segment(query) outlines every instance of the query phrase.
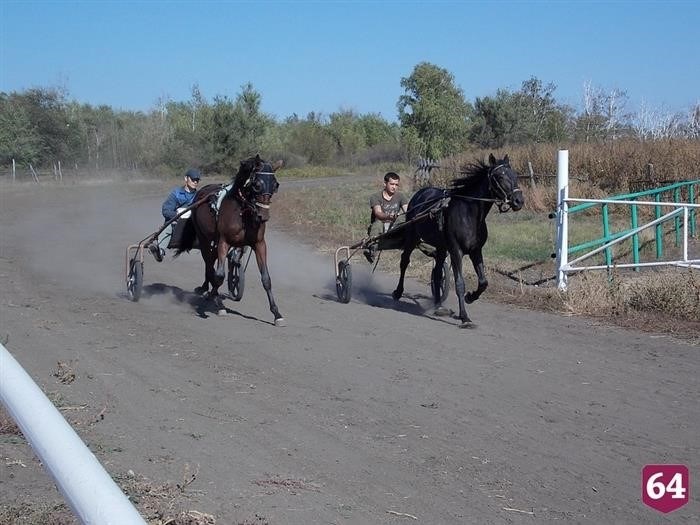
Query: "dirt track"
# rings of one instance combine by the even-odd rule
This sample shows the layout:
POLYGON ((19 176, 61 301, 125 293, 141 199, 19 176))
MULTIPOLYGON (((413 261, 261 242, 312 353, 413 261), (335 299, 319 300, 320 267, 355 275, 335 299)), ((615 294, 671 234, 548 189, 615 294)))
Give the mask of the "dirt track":
MULTIPOLYGON (((698 348, 669 338, 595 325, 584 319, 563 317, 488 303, 488 293, 468 310, 478 328, 462 331, 455 320, 426 316, 430 301, 424 285, 407 281, 407 294, 398 305, 390 297, 395 278, 368 275, 361 260, 354 265, 354 300, 345 306, 336 301, 330 260, 275 232, 274 221, 268 234, 273 290, 288 327, 275 328, 253 260, 249 268, 242 302, 224 301, 231 313, 219 317, 191 290, 203 280, 203 264, 198 252, 159 264, 147 258, 144 296, 138 304, 125 299, 123 285, 123 248, 157 228, 164 187, 138 184, 82 188, 14 188, 0 193, 0 338, 35 380, 65 408, 65 414, 113 476, 131 470, 150 479, 181 483, 191 471, 198 475, 187 488, 193 508, 216 515, 218 523, 267 522, 271 524, 490 523, 533 523, 552 520, 593 523, 699 523, 700 511, 700 364, 698 348), (640 471, 646 463, 681 463, 690 466, 692 494, 690 504, 666 517, 642 505, 640 495, 640 471), (65 385, 52 376, 58 361, 69 364, 77 379, 65 385)), ((26 446, 0 437, 0 490, 3 502, 60 500, 26 446)))

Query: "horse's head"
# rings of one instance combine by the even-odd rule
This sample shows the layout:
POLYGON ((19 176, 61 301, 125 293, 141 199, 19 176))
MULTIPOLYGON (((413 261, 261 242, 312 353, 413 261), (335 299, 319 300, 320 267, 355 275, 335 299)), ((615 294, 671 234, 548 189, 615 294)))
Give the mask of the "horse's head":
POLYGON ((489 157, 489 168, 488 173, 489 189, 493 197, 499 201, 498 206, 501 211, 505 211, 510 208, 514 211, 520 210, 524 204, 524 199, 522 191, 519 187, 518 182, 518 173, 510 166, 508 154, 503 159, 497 160, 492 153, 489 157))
POLYGON ((283 162, 280 160, 272 164, 261 159, 259 155, 241 162, 239 173, 236 178, 237 181, 243 181, 240 190, 246 200, 250 203, 254 205, 259 219, 264 222, 268 220, 270 215, 269 209, 272 196, 279 189, 279 184, 274 173, 282 166, 283 162))

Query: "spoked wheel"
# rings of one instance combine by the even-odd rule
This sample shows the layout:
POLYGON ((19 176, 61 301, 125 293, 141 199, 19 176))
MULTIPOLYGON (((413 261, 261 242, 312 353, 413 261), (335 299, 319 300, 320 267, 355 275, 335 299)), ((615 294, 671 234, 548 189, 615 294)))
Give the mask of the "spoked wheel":
POLYGON ((143 263, 139 260, 135 258, 132 258, 129 263, 129 270, 127 278, 127 292, 129 297, 132 301, 137 302, 141 295, 143 284, 143 263))
POLYGON ((338 263, 338 275, 336 279, 336 288, 338 299, 341 303, 348 303, 351 299, 352 275, 351 269, 349 261, 345 260, 338 263))
POLYGON ((228 254, 228 288, 231 298, 235 301, 239 301, 242 299, 244 290, 245 278, 244 270, 242 267, 242 257, 244 252, 244 248, 235 248, 228 254))
POLYGON ((433 268, 431 276, 431 292, 434 300, 437 301, 439 291, 439 297, 442 303, 449 292, 450 288, 450 281, 449 277, 450 273, 450 265, 446 259, 441 269, 436 266, 433 268))

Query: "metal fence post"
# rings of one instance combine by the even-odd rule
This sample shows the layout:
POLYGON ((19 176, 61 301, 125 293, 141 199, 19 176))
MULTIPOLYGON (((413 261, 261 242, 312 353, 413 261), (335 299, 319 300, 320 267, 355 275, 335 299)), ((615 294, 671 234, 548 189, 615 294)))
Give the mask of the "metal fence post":
MULTIPOLYGON (((608 204, 602 204, 602 216, 603 238, 605 243, 609 242, 611 233, 610 231, 609 218, 609 209, 608 204)), ((612 248, 605 248, 605 262, 608 268, 609 273, 612 265, 612 248)))
POLYGON ((566 268, 568 265, 568 205, 566 201, 568 198, 569 174, 568 159, 568 150, 559 150, 557 156, 557 265, 557 285, 559 290, 566 291, 567 287, 567 279, 566 268))
MULTIPOLYGON (((694 207, 690 212, 689 220, 690 224, 690 230, 689 232, 691 237, 696 237, 696 223, 695 225, 696 217, 696 213, 694 207)), ((695 202, 695 184, 690 184, 688 187, 688 202, 692 204, 695 202)))

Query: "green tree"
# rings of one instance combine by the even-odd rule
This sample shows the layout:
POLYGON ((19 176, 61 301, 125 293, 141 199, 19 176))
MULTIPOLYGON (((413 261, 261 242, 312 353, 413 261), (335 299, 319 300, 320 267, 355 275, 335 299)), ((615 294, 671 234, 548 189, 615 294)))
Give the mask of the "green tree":
POLYGON ((36 164, 49 164, 58 160, 67 161, 73 160, 75 152, 73 148, 75 144, 75 132, 70 126, 65 90, 56 88, 33 88, 21 93, 11 93, 8 97, 11 106, 20 112, 29 122, 29 126, 40 138, 42 146, 35 159, 36 164))
POLYGON ((236 109, 238 116, 238 130, 241 135, 241 139, 242 157, 255 154, 260 152, 261 142, 267 128, 271 123, 273 119, 261 111, 262 95, 256 90, 250 82, 244 85, 236 100, 236 109))
POLYGON ((453 75, 445 69, 426 62, 416 65, 411 75, 401 79, 401 85, 406 93, 400 96, 397 106, 401 127, 414 130, 408 135, 419 138, 426 149, 421 153, 429 157, 437 158, 458 152, 466 142, 469 120, 472 110, 471 106, 464 98, 462 90, 455 85, 453 75))
POLYGON ((242 87, 242 91, 237 95, 236 100, 232 101, 226 97, 215 97, 211 112, 211 124, 207 134, 207 139, 212 146, 209 168, 220 171, 235 172, 241 159, 259 152, 262 147, 267 128, 272 124, 273 119, 261 111, 261 96, 249 82, 242 87))
POLYGON ((330 115, 326 130, 329 135, 335 143, 336 149, 336 157, 342 161, 346 162, 352 162, 353 157, 361 150, 366 147, 364 130, 360 123, 359 117, 351 110, 342 110, 330 115))
POLYGON ((518 121, 517 106, 513 99, 513 94, 506 90, 499 89, 493 97, 476 98, 474 108, 474 116, 469 136, 470 141, 477 144, 483 148, 500 148, 512 139, 515 125, 518 121))
POLYGON ((14 158, 16 162, 23 164, 37 163, 45 149, 42 139, 36 128, 32 123, 25 108, 10 96, 4 93, 0 93, 0 165, 9 165, 14 158))
POLYGON ((571 109, 564 105, 557 103, 554 94, 557 86, 553 83, 544 84, 534 76, 522 83, 521 89, 515 95, 515 101, 518 108, 517 112, 521 123, 520 128, 520 134, 518 143, 533 142, 539 143, 546 142, 556 142, 567 138, 568 132, 567 123, 571 115, 571 109))
POLYGON ((553 94, 557 87, 552 83, 545 85, 534 76, 522 83, 521 89, 515 92, 500 88, 494 97, 477 98, 475 102, 475 113, 469 139, 482 147, 491 148, 498 148, 508 144, 520 144, 549 142, 563 140, 568 134, 568 122, 571 110, 565 106, 557 104, 553 94))
POLYGON ((393 125, 386 121, 381 115, 371 113, 362 115, 358 119, 358 123, 362 130, 366 146, 370 148, 380 145, 396 145, 399 135, 398 125, 393 125))
POLYGON ((191 103, 183 102, 168 102, 167 107, 167 126, 169 130, 164 150, 166 163, 172 168, 179 169, 188 165, 199 165, 203 158, 207 157, 206 147, 205 130, 200 124, 199 120, 201 107, 194 111, 191 103))
POLYGON ((326 128, 323 115, 315 112, 310 112, 305 119, 301 119, 295 114, 287 118, 284 125, 287 136, 287 143, 289 151, 304 158, 309 163, 316 165, 326 164, 334 157, 336 150, 336 144, 326 128))

